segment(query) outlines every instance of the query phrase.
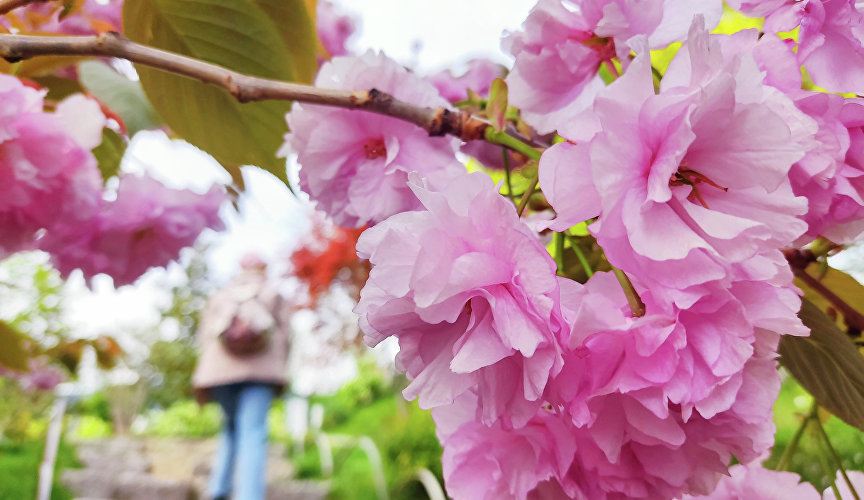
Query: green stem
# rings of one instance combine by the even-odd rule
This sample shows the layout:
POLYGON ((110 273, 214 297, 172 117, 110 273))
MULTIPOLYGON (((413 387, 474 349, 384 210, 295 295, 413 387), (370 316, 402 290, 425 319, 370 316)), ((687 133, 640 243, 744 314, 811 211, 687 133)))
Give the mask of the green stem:
MULTIPOLYGON (((828 450, 832 458, 836 464, 840 473, 848 487, 855 500, 861 500, 861 499, 849 478, 842 463, 842 459, 837 452, 831 443, 829 438, 817 416, 815 416, 814 421, 819 434, 828 450)), ((835 490, 835 494, 838 499, 842 497, 835 490)))
POLYGON ((555 260, 557 265, 558 275, 563 277, 564 273, 564 243, 565 241, 563 233, 556 232, 554 235, 555 256, 555 260))
POLYGON ((539 161, 542 153, 538 150, 508 134, 506 131, 496 131, 491 126, 485 129, 485 140, 489 142, 504 146, 514 150, 534 160, 539 161))
POLYGON ((534 192, 537 186, 539 180, 537 176, 534 176, 525 192, 524 193, 517 207, 517 214, 521 217, 526 207, 531 196, 534 192))
POLYGON ((512 198, 513 192, 511 181, 511 176, 509 156, 506 148, 502 146, 502 153, 503 163, 505 170, 505 179, 507 187, 507 196, 512 198))
POLYGON ((612 268, 627 298, 633 317, 641 317, 645 315, 646 311, 646 306, 639 296, 629 278, 623 271, 613 266, 612 268))
POLYGON ((594 271, 593 271, 589 262, 579 246, 578 245, 578 240, 572 236, 568 234, 567 236, 571 242, 571 247, 575 253, 586 274, 589 279, 594 275, 594 271))
POLYGON ((786 469, 797 449, 799 443, 807 426, 816 413, 816 406, 814 404, 809 413, 804 418, 777 463, 776 470, 781 471, 786 469))

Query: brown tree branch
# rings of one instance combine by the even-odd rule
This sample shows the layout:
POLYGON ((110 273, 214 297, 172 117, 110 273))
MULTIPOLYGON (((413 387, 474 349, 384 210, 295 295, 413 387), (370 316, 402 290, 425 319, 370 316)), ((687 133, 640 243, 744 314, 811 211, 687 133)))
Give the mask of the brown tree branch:
POLYGON ((40 36, 0 34, 0 56, 11 62, 42 55, 96 56, 120 58, 191 78, 223 88, 240 102, 268 100, 286 100, 366 111, 389 116, 412 123, 424 129, 432 136, 453 135, 465 141, 483 139, 488 123, 465 112, 419 106, 396 99, 391 95, 374 89, 353 91, 322 88, 254 77, 193 58, 138 44, 113 31, 96 36, 40 36))
POLYGON ((43 3, 49 0, 0 0, 0 15, 4 15, 13 10, 20 7, 33 3, 43 3))

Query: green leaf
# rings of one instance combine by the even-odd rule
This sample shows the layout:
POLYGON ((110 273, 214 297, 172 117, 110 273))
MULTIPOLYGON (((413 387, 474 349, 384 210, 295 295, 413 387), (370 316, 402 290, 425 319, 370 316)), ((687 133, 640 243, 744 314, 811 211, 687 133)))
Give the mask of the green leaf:
POLYGON ((25 345, 25 336, 10 325, 4 321, 0 321, 0 365, 18 371, 29 371, 28 362, 29 357, 25 345))
POLYGON ((52 75, 33 78, 36 83, 48 90, 46 99, 55 101, 59 101, 73 94, 83 92, 84 90, 79 82, 73 79, 60 77, 52 75))
POLYGON ((864 430, 864 358, 848 337, 837 327, 835 323, 812 302, 805 298, 798 316, 811 330, 811 336, 805 337, 783 336, 779 348, 781 364, 786 367, 796 380, 812 394, 817 403, 850 425, 864 430))
MULTIPOLYGON (((864 286, 851 276, 839 270, 825 266, 820 261, 809 265, 806 270, 811 276, 819 278, 822 284, 833 292, 846 303, 864 314, 864 286)), ((843 326, 844 324, 841 311, 836 310, 827 299, 818 292, 811 289, 799 279, 795 279, 795 284, 804 291, 804 296, 818 306, 822 311, 826 311, 829 307, 835 310, 837 314, 837 324, 843 326)))
POLYGON ((99 146, 93 149, 93 153, 97 160, 99 169, 102 175, 103 181, 107 181, 108 179, 117 175, 119 171, 121 162, 127 145, 122 137, 110 129, 104 128, 102 136, 102 141, 99 146))
POLYGON ((489 96, 487 104, 487 114, 492 125, 496 131, 500 131, 505 128, 506 120, 506 116, 508 105, 508 87, 504 80, 500 78, 496 78, 491 84, 489 96))
POLYGON ((312 83, 318 68, 318 61, 317 56, 319 47, 314 18, 314 3, 306 0, 254 0, 270 18, 276 20, 285 20, 289 22, 275 22, 276 28, 282 36, 285 45, 291 53, 293 57, 291 61, 294 80, 301 83, 312 83))
MULTIPOLYGON (((316 39, 309 14, 299 16, 300 9, 306 10, 304 1, 248 0, 141 0, 124 4, 124 26, 128 37, 137 42, 190 56, 250 75, 272 79, 290 81, 310 77, 309 63, 315 56, 316 39)), ((155 109, 175 133, 214 156, 223 165, 255 165, 265 169, 287 183, 285 161, 275 156, 287 129, 284 117, 291 103, 279 101, 256 102, 241 104, 223 90, 195 80, 142 66, 136 66, 144 91, 155 109)))
POLYGON ((141 87, 140 82, 128 79, 102 62, 96 61, 85 61, 78 65, 79 81, 94 96, 116 113, 123 121, 130 137, 140 130, 156 128, 162 125, 162 121, 147 99, 141 87))

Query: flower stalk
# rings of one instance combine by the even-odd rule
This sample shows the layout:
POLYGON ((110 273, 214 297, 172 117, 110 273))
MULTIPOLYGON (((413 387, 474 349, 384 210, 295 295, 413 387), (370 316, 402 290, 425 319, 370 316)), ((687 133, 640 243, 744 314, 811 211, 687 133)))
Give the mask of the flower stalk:
POLYGON ((613 267, 613 271, 621 286, 627 298, 633 317, 641 317, 645 315, 646 311, 646 307, 634 287, 628 276, 620 269, 613 267))

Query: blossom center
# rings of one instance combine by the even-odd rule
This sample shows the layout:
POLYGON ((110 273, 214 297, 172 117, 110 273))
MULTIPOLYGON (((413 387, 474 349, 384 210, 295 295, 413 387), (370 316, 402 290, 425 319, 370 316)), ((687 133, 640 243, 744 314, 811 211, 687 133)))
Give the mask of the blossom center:
POLYGON ((373 160, 382 157, 386 156, 387 152, 385 144, 382 138, 374 138, 366 141, 363 146, 364 152, 367 159, 373 160))
POLYGON ((616 50, 614 40, 608 37, 601 37, 593 34, 587 39, 580 42, 595 51, 601 61, 610 61, 616 57, 616 50))
POLYGON ((679 186, 686 185, 691 186, 692 190, 687 199, 692 202, 699 202, 704 208, 709 208, 701 194, 698 185, 703 183, 720 190, 727 192, 728 188, 721 186, 706 176, 693 170, 687 169, 682 163, 682 167, 672 175, 669 182, 670 186, 679 186))

